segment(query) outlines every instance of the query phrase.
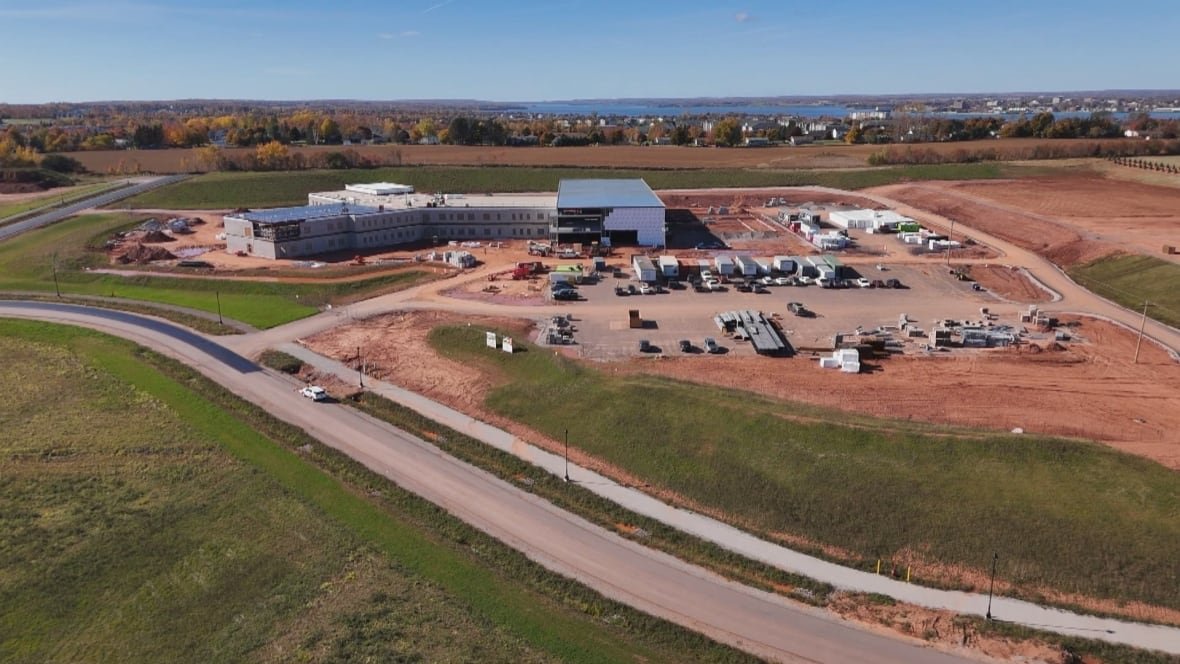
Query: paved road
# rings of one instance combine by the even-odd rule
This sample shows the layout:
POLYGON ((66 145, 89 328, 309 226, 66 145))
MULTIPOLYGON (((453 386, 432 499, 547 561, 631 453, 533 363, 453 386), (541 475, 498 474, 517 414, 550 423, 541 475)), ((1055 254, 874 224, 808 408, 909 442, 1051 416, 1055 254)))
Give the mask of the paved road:
POLYGON ((149 190, 185 179, 188 175, 175 175, 141 179, 138 183, 76 202, 15 223, 0 227, 0 242, 23 232, 52 224, 90 208, 98 207, 142 193, 149 190))
POLYGON ((162 321, 122 312, 54 303, 0 302, 0 315, 81 325, 126 338, 182 361, 228 389, 357 460, 377 472, 520 551, 547 568, 576 579, 602 594, 763 657, 786 662, 892 662, 922 664, 962 661, 977 654, 937 652, 919 642, 892 638, 860 629, 819 610, 792 604, 772 594, 754 590, 630 541, 564 511, 489 474, 442 454, 438 449, 399 430, 340 405, 322 404, 312 407, 282 378, 265 371, 211 339, 162 321))

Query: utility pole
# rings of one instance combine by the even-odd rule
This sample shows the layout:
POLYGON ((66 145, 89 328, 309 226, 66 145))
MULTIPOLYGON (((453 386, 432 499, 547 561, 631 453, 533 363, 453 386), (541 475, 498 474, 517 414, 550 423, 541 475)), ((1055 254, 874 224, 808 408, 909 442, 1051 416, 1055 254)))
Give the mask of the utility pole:
POLYGON ((1141 322, 1133 362, 1137 364, 1145 327, 1149 302, 1145 300, 1141 322))
POLYGON ((570 480, 569 472, 568 445, 568 427, 564 433, 565 444, 564 451, 564 460, 565 464, 564 481, 569 482, 570 480))
POLYGON ((993 562, 991 574, 991 579, 989 587, 988 602, 986 614, 986 618, 988 621, 992 620, 992 613, 991 611, 992 599, 994 588, 994 583, 998 558, 998 552, 993 552, 993 562))
POLYGON ((52 261, 52 268, 55 287, 55 292, 57 297, 61 299, 61 295, 56 266, 56 253, 54 251, 52 261))
POLYGON ((215 293, 218 315, 218 319, 219 325, 224 325, 219 293, 218 289, 215 293))
POLYGON ((358 346, 357 350, 358 364, 358 374, 359 386, 364 389, 363 377, 364 373, 364 369, 363 360, 361 353, 361 346, 358 346))

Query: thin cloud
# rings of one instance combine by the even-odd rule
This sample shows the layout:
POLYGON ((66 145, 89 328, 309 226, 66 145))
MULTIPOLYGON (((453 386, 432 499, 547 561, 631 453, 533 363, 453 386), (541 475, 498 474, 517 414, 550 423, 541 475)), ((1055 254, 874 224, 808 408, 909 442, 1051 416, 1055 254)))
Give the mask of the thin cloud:
POLYGON ((442 1, 430 6, 421 12, 421 14, 427 14, 451 4, 456 0, 442 0, 442 1))
POLYGON ((421 33, 415 30, 407 30, 400 33, 400 36, 409 38, 412 37, 418 37, 421 33))
POLYGON ((734 15, 735 20, 739 23, 745 23, 753 19, 753 16, 749 13, 745 11, 741 11, 734 15))
POLYGON ((394 35, 391 33, 380 33, 376 36, 380 39, 385 40, 390 40, 394 39, 394 35))

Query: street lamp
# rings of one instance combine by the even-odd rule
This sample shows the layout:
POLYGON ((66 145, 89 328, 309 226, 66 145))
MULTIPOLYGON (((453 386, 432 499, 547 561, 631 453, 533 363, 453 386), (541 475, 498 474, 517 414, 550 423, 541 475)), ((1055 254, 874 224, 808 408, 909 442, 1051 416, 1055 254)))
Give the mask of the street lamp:
POLYGON ((219 290, 215 291, 216 303, 217 303, 218 319, 219 325, 224 325, 223 317, 222 312, 219 293, 219 290))
POLYGON ((56 266, 56 252, 54 252, 52 260, 52 268, 55 287, 56 297, 61 298, 60 288, 59 284, 57 271, 56 266))
POLYGON ((992 613, 991 611, 992 599, 994 588, 994 583, 998 558, 998 552, 993 552, 993 562, 991 574, 991 579, 989 587, 988 604, 986 614, 986 618, 988 621, 992 620, 992 613))
POLYGON ((364 369, 363 358, 361 352, 361 346, 358 346, 357 352, 358 372, 359 387, 363 389, 364 385, 363 381, 364 369))
POLYGON ((564 481, 568 482, 570 481, 569 470, 568 447, 568 427, 564 432, 565 445, 564 448, 564 462, 565 464, 564 481))

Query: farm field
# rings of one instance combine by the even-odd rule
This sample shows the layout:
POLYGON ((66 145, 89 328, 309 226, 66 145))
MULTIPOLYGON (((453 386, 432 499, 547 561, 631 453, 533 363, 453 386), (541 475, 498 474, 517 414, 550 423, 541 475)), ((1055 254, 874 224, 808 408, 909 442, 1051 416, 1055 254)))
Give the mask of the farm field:
POLYGON ((499 384, 486 394, 486 407, 498 415, 524 424, 554 439, 567 427, 578 448, 709 512, 720 512, 762 533, 784 533, 839 550, 853 563, 864 564, 879 557, 912 561, 919 570, 944 564, 966 571, 982 567, 981 551, 1004 550, 1011 562, 1004 579, 1019 586, 1180 608, 1175 595, 1157 584, 1175 575, 1171 562, 1180 552, 1180 524, 1174 517, 1180 505, 1180 481, 1173 470, 1093 444, 1040 437, 985 434, 942 436, 938 429, 876 421, 865 427, 842 423, 836 414, 744 393, 641 375, 614 376, 531 349, 517 357, 484 351, 482 329, 442 326, 430 335, 441 355, 483 367, 499 384))
POLYGON ((308 439, 206 384, 182 367, 124 342, 83 330, 19 321, 0 321, 0 372, 7 383, 29 386, 5 400, 4 479, 0 482, 6 538, 0 552, 0 660, 5 661, 360 661, 619 661, 633 656, 652 661, 746 661, 741 654, 605 601, 565 581, 553 582, 526 560, 390 486, 374 493, 362 472, 307 443, 308 439), (599 611, 621 613, 616 625, 591 616, 599 611))
POLYGON ((1072 268, 1068 272, 1073 279, 1090 290, 1133 310, 1141 310, 1145 301, 1151 304, 1148 313, 1151 317, 1174 327, 1180 327, 1180 264, 1146 256, 1126 255, 1115 255, 1072 268))
POLYGON ((857 189, 908 180, 1006 178, 1041 174, 1043 170, 1033 167, 987 163, 889 167, 870 169, 824 171, 756 170, 733 169, 673 170, 507 167, 501 168, 451 167, 410 167, 317 171, 211 173, 154 190, 120 203, 120 207, 182 209, 248 208, 306 204, 308 192, 342 189, 346 183, 392 181, 414 185, 421 192, 495 193, 555 191, 562 178, 644 178, 653 189, 678 189, 816 185, 847 189, 857 189))
MULTIPOLYGON (((330 146, 292 147, 291 152, 308 156, 348 150, 380 162, 404 165, 585 167, 598 168, 707 169, 743 168, 810 169, 854 168, 868 166, 868 157, 887 146, 822 143, 796 147, 789 146, 758 148, 707 148, 664 146, 598 146, 553 148, 433 145, 330 146)), ((93 172, 141 172, 164 173, 200 171, 200 162, 194 149, 100 151, 69 153, 93 172)), ((1113 149, 1132 142, 1121 139, 1100 140, 999 139, 984 141, 917 144, 915 148, 955 160, 971 152, 991 151, 1001 160, 1034 158, 1038 153, 1063 147, 1094 146, 1113 149)), ((229 157, 253 153, 253 148, 226 148, 222 153, 229 157)), ((893 146, 904 151, 908 146, 893 146)))
POLYGON ((271 327, 313 314, 323 305, 351 301, 356 298, 401 289, 433 276, 424 272, 410 269, 359 280, 292 283, 260 281, 173 278, 157 276, 121 276, 91 272, 87 268, 107 267, 105 254, 101 249, 102 243, 116 230, 128 227, 142 220, 142 216, 117 213, 84 215, 22 235, 0 245, 0 290, 54 292, 54 265, 56 261, 58 282, 63 293, 106 296, 171 304, 216 313, 262 328, 271 327))

